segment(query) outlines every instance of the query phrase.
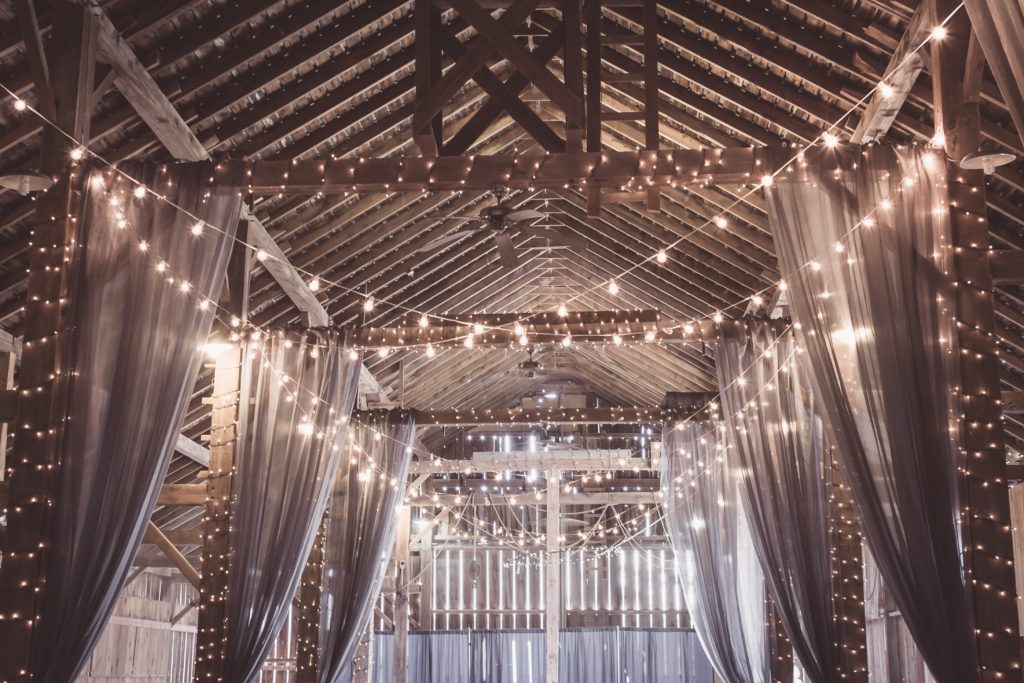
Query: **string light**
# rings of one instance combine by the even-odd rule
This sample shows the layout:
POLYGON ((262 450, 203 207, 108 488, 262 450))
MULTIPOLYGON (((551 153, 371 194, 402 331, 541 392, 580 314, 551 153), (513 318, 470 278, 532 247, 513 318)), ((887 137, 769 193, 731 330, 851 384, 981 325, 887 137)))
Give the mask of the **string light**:
POLYGON ((366 312, 370 312, 374 310, 375 305, 375 301, 373 296, 367 296, 363 302, 363 310, 366 312))
POLYGON ((315 277, 308 281, 308 287, 311 291, 316 292, 320 290, 321 283, 319 277, 315 277))
POLYGON ((611 279, 608 284, 608 293, 614 296, 618 294, 619 290, 619 287, 615 279, 611 279))
POLYGON ((667 262, 668 256, 666 250, 660 249, 657 254, 656 259, 659 264, 663 264, 667 262))
POLYGON ((557 313, 560 317, 564 318, 568 316, 568 311, 566 305, 563 303, 559 305, 557 313))

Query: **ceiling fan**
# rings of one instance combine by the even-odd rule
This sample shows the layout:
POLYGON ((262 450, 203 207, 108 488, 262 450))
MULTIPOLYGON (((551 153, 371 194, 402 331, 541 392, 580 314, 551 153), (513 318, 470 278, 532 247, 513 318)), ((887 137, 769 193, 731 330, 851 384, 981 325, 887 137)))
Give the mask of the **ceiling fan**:
POLYGON ((512 237, 513 232, 546 240, 549 247, 554 245, 567 247, 583 251, 588 250, 586 241, 553 228, 549 225, 531 225, 535 221, 548 218, 547 214, 531 209, 516 209, 502 202, 503 191, 494 191, 496 203, 486 207, 476 216, 447 216, 446 219, 456 219, 478 223, 479 224, 438 238, 420 248, 416 252, 430 252, 439 250, 474 233, 489 231, 493 233, 498 253, 503 267, 512 269, 518 265, 518 256, 512 237))

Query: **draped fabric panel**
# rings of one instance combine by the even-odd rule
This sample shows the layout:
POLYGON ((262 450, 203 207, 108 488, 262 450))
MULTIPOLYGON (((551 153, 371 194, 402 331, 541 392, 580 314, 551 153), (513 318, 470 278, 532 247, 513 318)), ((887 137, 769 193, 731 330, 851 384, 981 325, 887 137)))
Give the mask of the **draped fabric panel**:
POLYGON ((724 424, 691 421, 677 424, 666 424, 663 432, 662 479, 665 514, 685 602, 695 630, 713 666, 720 676, 731 683, 769 683, 771 673, 765 623, 765 581, 752 545, 751 534, 740 500, 738 488, 744 475, 731 449, 727 447, 724 424))
POLYGON ((323 683, 336 683, 353 656, 360 636, 367 623, 383 580, 387 562, 397 534, 396 510, 402 498, 415 435, 415 413, 401 410, 380 410, 355 413, 343 442, 341 462, 333 479, 327 511, 323 558, 319 636, 320 644, 317 680, 323 683))
POLYGON ((127 175, 161 191, 170 202, 132 195, 135 185, 120 174, 93 170, 86 181, 72 266, 67 332, 59 342, 66 371, 59 388, 64 416, 57 439, 59 469, 52 496, 56 503, 50 513, 42 572, 44 589, 40 595, 31 658, 34 681, 65 683, 76 678, 104 629, 140 544, 173 451, 213 318, 212 307, 199 308, 200 301, 219 298, 241 206, 238 191, 210 184, 211 167, 206 164, 165 167, 126 162, 118 167, 127 175), (184 211, 225 232, 207 230, 198 239, 188 230, 196 221, 184 211), (162 261, 167 269, 159 274, 155 267, 162 261), (147 241, 148 251, 139 250, 140 241, 147 241))
POLYGON ((470 674, 470 636, 468 631, 424 631, 409 633, 409 648, 408 683, 471 683, 470 674))
POLYGON ((524 630, 482 630, 472 631, 470 637, 471 645, 470 680, 474 683, 545 683, 545 632, 541 630, 524 630))
POLYGON ((342 435, 357 392, 360 363, 348 357, 336 332, 313 329, 300 334, 272 333, 267 339, 250 343, 245 354, 245 372, 241 395, 251 397, 252 405, 240 403, 239 432, 232 489, 229 569, 226 598, 226 636, 224 660, 224 680, 241 682, 254 679, 285 620, 327 501, 327 495, 341 456, 342 435))
POLYGON ((618 683, 619 638, 617 629, 565 629, 559 633, 559 680, 565 682, 618 683))
POLYGON ((939 155, 917 146, 905 148, 849 148, 806 159, 800 169, 781 175, 768 193, 769 215, 796 320, 801 324, 812 388, 836 444, 838 460, 851 489, 864 534, 882 576, 938 683, 969 683, 979 679, 969 603, 960 556, 958 481, 958 357, 950 270, 952 259, 944 161, 939 155))
MULTIPOLYGON (((392 683, 394 674, 394 633, 377 631, 373 634, 372 646, 373 650, 371 676, 372 683, 392 683)), ((407 683, 422 683, 416 679, 409 677, 407 683)), ((414 640, 410 636, 410 662, 414 640)), ((343 679, 343 683, 349 683, 348 679, 343 679)))
POLYGON ((767 321, 753 321, 719 334, 716 357, 721 401, 737 461, 750 475, 740 478, 740 493, 752 532, 752 539, 772 597, 808 681, 818 683, 840 680, 844 673, 832 583, 825 470, 831 458, 825 447, 822 424, 797 362, 795 334, 787 332, 777 336, 767 321))
MULTIPOLYGON (((623 629, 619 632, 621 653, 620 676, 616 683, 713 683, 712 667, 695 632, 681 629, 623 629)), ((585 679, 580 679, 578 683, 585 683, 585 679)))

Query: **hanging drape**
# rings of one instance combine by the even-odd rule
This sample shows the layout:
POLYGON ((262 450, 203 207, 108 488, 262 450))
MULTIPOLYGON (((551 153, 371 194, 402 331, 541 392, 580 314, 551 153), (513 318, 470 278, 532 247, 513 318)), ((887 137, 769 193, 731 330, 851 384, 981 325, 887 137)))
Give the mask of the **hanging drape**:
MULTIPOLYGON (((392 683, 394 674, 394 633, 378 631, 373 634, 372 645, 373 649, 370 680, 374 683, 392 683)), ((422 683, 411 677, 407 679, 410 683, 422 683)), ((410 651, 412 648, 412 638, 410 633, 410 651)), ((346 679, 343 683, 349 683, 346 679)))
POLYGON ((917 146, 899 149, 886 147, 852 148, 807 157, 799 168, 780 175, 768 194, 769 215, 793 311, 802 328, 811 385, 837 448, 836 452, 862 523, 862 529, 882 575, 938 683, 978 681, 971 613, 961 565, 958 493, 958 356, 953 305, 954 290, 948 274, 952 261, 944 159, 917 146))
POLYGON ((468 631, 424 631, 409 633, 409 649, 407 679, 408 683, 471 683, 470 674, 470 635, 468 631))
POLYGON ((223 680, 240 683, 254 679, 287 615, 327 501, 327 496, 341 457, 341 444, 358 385, 360 362, 349 358, 336 331, 312 330, 300 333, 273 332, 265 339, 247 344, 242 395, 251 397, 252 404, 240 403, 239 432, 232 485, 229 571, 226 596, 226 639, 224 649, 223 680))
POLYGON ((85 181, 70 279, 66 332, 58 339, 64 372, 58 388, 64 420, 60 423, 57 443, 59 468, 51 495, 55 502, 46 524, 46 544, 31 655, 33 680, 63 683, 75 679, 101 635, 140 544, 173 450, 213 318, 212 306, 199 307, 201 301, 219 298, 241 206, 237 190, 210 184, 211 167, 205 164, 165 167, 124 162, 119 168, 124 174, 94 170, 85 181), (159 189, 169 202, 148 194, 138 199, 127 176, 159 189), (225 231, 206 230, 198 239, 188 231, 198 218, 225 231), (146 252, 138 249, 143 240, 150 246, 146 252))
POLYGON ((1020 137, 1024 142, 1024 45, 1021 40, 1024 30, 1024 4, 1017 0, 965 0, 964 4, 968 13, 973 31, 977 34, 980 46, 1020 137))
POLYGON ((545 683, 545 657, 546 647, 544 630, 473 630, 470 635, 471 648, 470 679, 474 683, 545 683))
MULTIPOLYGON (((690 630, 674 629, 640 629, 626 628, 619 631, 621 652, 620 675, 616 683, 713 683, 712 667, 702 648, 696 633, 690 630)), ((584 678, 578 683, 586 683, 584 678)))
POLYGON ((769 683, 771 670, 765 623, 766 595, 763 575, 753 549, 746 517, 740 505, 738 487, 744 474, 726 443, 725 427, 715 422, 688 421, 676 424, 666 423, 663 434, 662 475, 665 514, 685 602, 694 627, 715 670, 729 683, 769 683))
POLYGON ((617 629, 612 628, 606 629, 563 629, 559 635, 559 680, 563 683, 618 683, 619 638, 617 629))
POLYGON ((333 480, 327 510, 323 560, 317 680, 323 683, 337 683, 346 664, 352 659, 359 637, 366 625, 382 583, 387 562, 397 534, 396 511, 402 498, 415 435, 415 413, 402 410, 378 410, 354 414, 344 441, 341 463, 333 480))
POLYGON ((846 679, 833 597, 825 471, 830 459, 825 447, 822 423, 797 363, 795 334, 787 331, 777 336, 772 322, 753 321, 721 328, 717 342, 716 361, 721 401, 731 445, 735 447, 737 461, 750 475, 740 478, 740 493, 752 532, 752 539, 772 597, 799 661, 810 683, 822 683, 846 679))

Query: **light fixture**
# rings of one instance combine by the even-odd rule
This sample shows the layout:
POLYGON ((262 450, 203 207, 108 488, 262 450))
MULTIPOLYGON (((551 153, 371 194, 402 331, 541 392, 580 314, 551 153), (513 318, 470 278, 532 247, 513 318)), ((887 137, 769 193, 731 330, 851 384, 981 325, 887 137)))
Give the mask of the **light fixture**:
POLYGON ((201 221, 194 224, 190 229, 190 230, 193 235, 198 236, 203 233, 203 224, 201 221))
POLYGON ((268 257, 268 253, 262 249, 257 249, 255 254, 257 259, 261 262, 265 261, 268 257))
POLYGON ((937 41, 943 40, 948 34, 947 30, 944 26, 940 25, 933 28, 930 34, 931 39, 937 41))
POLYGON ((891 99, 895 95, 895 91, 893 87, 889 84, 885 82, 880 82, 878 86, 878 90, 881 95, 884 99, 891 99))
POLYGON ((826 147, 833 149, 837 147, 839 143, 838 137, 834 134, 830 132, 825 132, 822 136, 823 141, 826 147))
POLYGON ((662 249, 663 250, 659 250, 656 256, 656 259, 659 264, 663 264, 667 262, 668 258, 666 250, 662 249))
POLYGON ((996 151, 983 148, 976 151, 969 153, 962 158, 959 163, 960 167, 965 170, 981 170, 987 175, 992 175, 996 168, 1012 163, 1016 159, 1016 155, 1003 151, 996 151))
POLYGON ((609 294, 613 295, 617 295, 619 291, 618 285, 614 279, 609 281, 608 290, 609 294))
POLYGON ((320 280, 318 276, 314 276, 308 283, 308 286, 311 291, 315 292, 320 289, 320 280))
POLYGON ((37 192, 49 189, 53 184, 52 178, 39 172, 31 170, 27 170, 21 173, 16 173, 0 176, 0 187, 16 191, 20 195, 24 196, 30 193, 37 192))
POLYGON ((374 297, 370 296, 367 296, 363 303, 363 311, 369 312, 373 310, 375 305, 374 297))
POLYGON ((728 222, 726 218, 722 216, 715 216, 713 221, 717 228, 723 229, 727 226, 728 222))
POLYGON ((567 317, 568 311, 566 305, 563 303, 558 306, 558 315, 563 318, 567 317))
POLYGON ((419 325, 421 328, 425 328, 429 326, 429 319, 426 314, 422 314, 419 320, 419 325))
POLYGON ((220 354, 230 348, 230 344, 226 342, 219 342, 215 341, 206 343, 203 348, 204 352, 209 359, 216 360, 220 354))

